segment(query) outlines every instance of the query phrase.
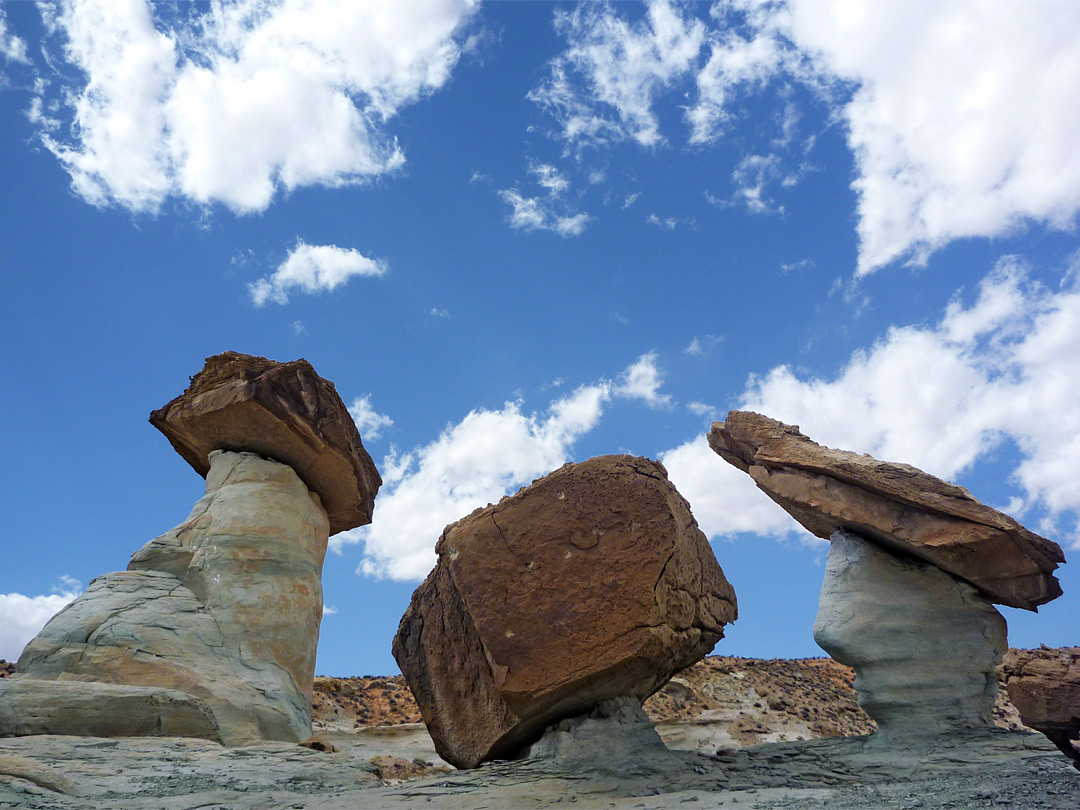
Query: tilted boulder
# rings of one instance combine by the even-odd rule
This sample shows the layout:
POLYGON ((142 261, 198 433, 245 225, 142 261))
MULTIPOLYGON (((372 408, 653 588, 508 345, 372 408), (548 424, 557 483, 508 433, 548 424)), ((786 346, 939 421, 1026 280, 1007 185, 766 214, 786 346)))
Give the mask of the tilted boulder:
POLYGON ((370 522, 375 496, 382 482, 375 465, 362 446, 360 434, 332 382, 319 377, 305 359, 282 363, 246 354, 227 352, 207 358, 204 369, 192 378, 187 391, 150 415, 150 422, 164 433, 178 453, 204 478, 209 470, 209 453, 215 450, 249 451, 290 466, 311 491, 318 493, 329 518, 331 535, 370 522))
POLYGON ((878 723, 879 740, 913 746, 962 728, 990 728, 997 681, 993 671, 1007 647, 1005 622, 992 602, 1034 610, 1062 593, 1053 571, 1065 559, 1058 545, 1025 529, 1012 518, 977 501, 966 489, 943 481, 909 465, 879 461, 869 456, 819 446, 794 427, 755 413, 731 411, 725 421, 712 424, 709 445, 727 461, 751 475, 757 486, 815 535, 831 540, 814 639, 837 660, 854 667, 860 705, 878 723))
MULTIPOLYGON (((242 431, 214 427, 230 423, 213 419, 184 421, 186 441, 207 449, 206 491, 184 523, 148 543, 133 555, 127 570, 97 577, 83 594, 51 620, 19 657, 15 678, 0 680, 0 702, 21 707, 13 720, 0 711, 0 734, 76 733, 98 736, 173 734, 208 737, 233 745, 265 739, 299 741, 311 736, 311 701, 316 650, 323 607, 321 572, 331 525, 321 496, 355 505, 341 529, 367 521, 379 476, 356 476, 314 492, 289 464, 236 449, 242 431), (344 483, 354 488, 346 498, 344 483)), ((259 398, 268 391, 276 392, 268 417, 253 417, 262 432, 259 448, 321 447, 330 460, 323 464, 315 454, 307 459, 309 472, 337 468, 341 458, 362 459, 357 469, 374 469, 354 429, 323 429, 334 420, 324 414, 345 410, 333 389, 304 362, 281 364, 231 353, 207 360, 214 386, 206 388, 198 375, 192 385, 209 414, 227 414, 238 423, 259 409, 233 408, 240 390, 259 398), (227 367, 240 378, 234 386, 221 371, 227 367), (215 410, 216 391, 231 405, 215 410), (280 367, 291 385, 265 385, 281 378, 280 367), (248 370, 259 371, 251 385, 248 370)))
POLYGON ((1018 711, 1024 724, 1042 732, 1080 766, 1080 647, 1048 648, 1037 649, 1010 649, 1004 657, 1001 668, 1009 698, 1018 711))
POLYGON ((944 481, 906 464, 879 461, 869 456, 820 446, 794 427, 752 412, 731 411, 725 422, 714 422, 708 438, 710 446, 725 460, 748 473, 759 487, 812 533, 827 540, 839 528, 871 540, 892 551, 921 559, 973 585, 992 602, 1031 610, 1062 595, 1060 586, 1053 572, 1065 558, 1059 545, 1024 528, 1016 520, 976 500, 965 488, 944 481))
POLYGON ((679 670, 707 655, 737 615, 735 595, 689 509, 658 462, 627 456, 606 456, 566 465, 524 489, 447 527, 437 544, 438 564, 414 595, 393 642, 393 653, 415 696, 440 756, 459 767, 473 767, 487 760, 512 756, 537 739, 550 724, 587 712, 610 698, 631 697, 641 702, 679 670))

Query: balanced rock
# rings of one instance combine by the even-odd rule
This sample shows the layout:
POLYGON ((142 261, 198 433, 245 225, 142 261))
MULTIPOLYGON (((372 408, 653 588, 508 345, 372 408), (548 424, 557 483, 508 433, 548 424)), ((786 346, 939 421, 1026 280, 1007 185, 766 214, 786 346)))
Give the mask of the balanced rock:
POLYGON ((246 354, 227 352, 207 358, 204 369, 193 377, 187 391, 150 415, 150 422, 165 434, 179 454, 204 478, 209 471, 209 453, 215 450, 246 451, 289 465, 310 490, 318 494, 329 518, 331 535, 370 522, 376 493, 382 482, 372 460, 362 447, 360 433, 331 382, 318 376, 306 360, 281 363, 246 354))
POLYGON ((1025 724, 1040 731, 1076 762, 1080 763, 1080 647, 1051 648, 1045 647, 1036 650, 1011 649, 1006 653, 1001 668, 1009 698, 1018 711, 1025 724))
POLYGON ((878 723, 878 738, 889 744, 909 744, 957 731, 991 727, 997 684, 994 669, 1007 647, 1005 620, 974 587, 934 567, 914 560, 903 560, 850 533, 838 529, 831 539, 814 632, 815 641, 836 660, 855 669, 859 706, 878 723))
POLYGON ((239 744, 263 740, 300 741, 310 736, 313 674, 323 605, 321 573, 330 532, 367 522, 380 480, 333 385, 318 377, 305 361, 277 364, 263 358, 228 353, 211 358, 184 395, 154 414, 153 420, 206 479, 206 491, 184 523, 146 544, 132 556, 127 570, 97 577, 80 597, 55 616, 24 650, 13 678, 0 680, 0 704, 19 705, 18 712, 0 713, 0 736, 51 733, 101 735, 185 734, 239 744), (336 524, 329 518, 326 503, 334 510, 336 524))
POLYGON ((486 760, 510 757, 540 737, 546 726, 589 711, 605 701, 628 696, 641 702, 676 672, 707 655, 737 615, 735 595, 689 509, 658 462, 627 456, 604 456, 565 466, 516 493, 447 527, 437 544, 438 564, 414 595, 393 643, 393 652, 414 694, 440 756, 459 767, 471 768, 486 760))
POLYGON ((713 423, 708 443, 722 458, 751 475, 757 486, 814 534, 828 540, 838 528, 850 531, 895 552, 921 559, 973 585, 991 602, 1033 610, 1061 595, 1061 587, 1052 572, 1065 560, 1060 546, 1024 528, 1014 519, 977 501, 965 488, 950 484, 907 464, 878 461, 870 456, 819 446, 794 427, 752 412, 730 411, 726 421, 713 423))

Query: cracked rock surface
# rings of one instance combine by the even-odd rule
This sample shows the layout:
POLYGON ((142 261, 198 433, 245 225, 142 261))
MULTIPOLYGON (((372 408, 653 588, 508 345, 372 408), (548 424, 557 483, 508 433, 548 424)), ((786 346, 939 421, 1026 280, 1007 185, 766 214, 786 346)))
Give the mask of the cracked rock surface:
POLYGON ((311 735, 312 684, 322 607, 321 572, 328 539, 328 520, 321 504, 290 467, 249 453, 211 452, 206 493, 184 523, 146 544, 132 556, 128 570, 97 577, 83 594, 53 618, 27 646, 17 664, 15 677, 0 680, 0 723, 0 736, 52 733, 99 736, 160 735, 204 737, 232 745, 267 739, 299 741, 311 735))
POLYGON ((414 594, 394 642, 394 654, 412 690, 441 757, 460 767, 474 767, 485 760, 509 757, 539 737, 545 726, 587 711, 606 700, 628 696, 643 701, 676 672, 707 655, 737 615, 735 596, 689 508, 658 462, 629 456, 603 456, 563 467, 495 505, 480 509, 445 529, 437 545, 438 565, 414 594))

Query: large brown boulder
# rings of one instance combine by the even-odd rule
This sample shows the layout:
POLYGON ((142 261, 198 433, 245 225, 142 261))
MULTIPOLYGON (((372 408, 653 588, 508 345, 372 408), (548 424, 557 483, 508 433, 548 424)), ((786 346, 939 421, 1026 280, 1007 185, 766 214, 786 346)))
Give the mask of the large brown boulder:
POLYGON ((1080 647, 1051 648, 1045 647, 1039 649, 1009 649, 1000 667, 1010 700, 1018 711, 1024 724, 1042 732, 1080 766, 1080 647))
POLYGON ((607 699, 631 696, 643 701, 679 670, 707 655, 737 615, 735 595, 689 509, 658 462, 627 456, 604 456, 565 466, 516 493, 447 527, 436 547, 440 561, 414 594, 394 641, 393 652, 413 692, 440 756, 460 767, 473 767, 484 761, 511 756, 539 737, 547 725, 590 710, 607 699))
POLYGON ((284 363, 235 352, 227 352, 207 358, 204 369, 194 376, 186 391, 150 415, 150 422, 164 433, 178 453, 204 478, 210 469, 209 454, 215 450, 251 452, 290 466, 310 490, 318 494, 330 520, 330 535, 370 522, 375 496, 382 482, 374 464, 362 445, 360 434, 332 382, 321 378, 305 359, 284 363))
POLYGON ((1063 593, 1053 571, 1065 558, 1059 545, 1024 528, 1015 519, 976 500, 965 488, 944 481, 906 464, 879 461, 867 455, 824 447, 810 440, 797 428, 752 412, 731 411, 725 422, 713 422, 708 443, 724 460, 749 473, 759 487, 812 533, 827 540, 839 528, 870 539, 889 550, 918 558, 974 585, 991 602, 1033 610, 1063 593))

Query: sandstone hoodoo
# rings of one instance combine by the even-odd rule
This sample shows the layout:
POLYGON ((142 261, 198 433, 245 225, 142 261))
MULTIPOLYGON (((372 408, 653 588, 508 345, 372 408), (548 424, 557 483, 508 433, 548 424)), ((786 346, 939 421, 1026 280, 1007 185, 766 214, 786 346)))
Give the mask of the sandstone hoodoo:
POLYGON ((997 686, 994 670, 1007 647, 1005 623, 992 602, 1033 610, 1062 594, 1053 572, 1065 559, 1058 545, 1027 530, 1012 518, 977 501, 966 489, 943 481, 909 465, 879 461, 869 456, 819 446, 794 427, 755 413, 731 411, 726 421, 712 424, 709 445, 728 462, 748 473, 759 487, 813 534, 831 541, 814 637, 835 659, 854 668, 860 705, 878 724, 881 740, 912 742, 966 728, 989 727, 997 686))
POLYGON ((0 682, 1 697, 14 709, 0 715, 0 735, 53 733, 110 736, 164 734, 206 737, 234 745, 263 739, 297 741, 311 736, 312 681, 323 605, 321 573, 331 525, 324 502, 345 504, 338 512, 341 529, 365 523, 380 480, 354 428, 349 432, 335 414, 347 412, 331 385, 317 376, 306 361, 284 364, 229 352, 207 360, 208 376, 196 375, 187 394, 162 410, 191 416, 182 421, 184 445, 206 448, 206 492, 183 523, 134 552, 127 570, 98 577, 78 599, 60 612, 22 652, 15 677, 0 682), (342 458, 357 461, 351 469, 371 472, 323 485, 321 474, 340 467, 342 458), (242 421, 251 413, 259 429, 258 453, 244 451, 242 421), (309 452, 300 459, 309 473, 307 482, 283 459, 302 445, 309 452), (242 405, 244 395, 272 405, 253 410, 242 405))
POLYGON ((629 697, 642 701, 678 671, 707 655, 737 615, 735 596, 689 508, 658 462, 627 456, 606 456, 566 465, 518 492, 447 527, 437 544, 438 565, 414 594, 394 641, 393 652, 413 692, 440 756, 460 767, 473 767, 487 760, 513 756, 555 722, 587 712, 607 700, 629 697))
POLYGON ((906 464, 879 461, 869 456, 820 446, 794 427, 752 412, 730 411, 726 421, 713 423, 708 443, 722 458, 751 475, 757 485, 812 533, 826 540, 838 529, 849 530, 892 551, 918 558, 974 585, 992 602, 1031 610, 1062 595, 1060 585, 1052 573, 1065 558, 1059 545, 1024 528, 1016 520, 976 500, 965 488, 944 481, 906 464))
POLYGON ((1036 650, 1010 649, 1006 654, 1002 663, 1002 672, 1009 697, 1025 724, 1042 732, 1080 766, 1080 647, 1062 648, 1057 649, 1045 647, 1036 650))

